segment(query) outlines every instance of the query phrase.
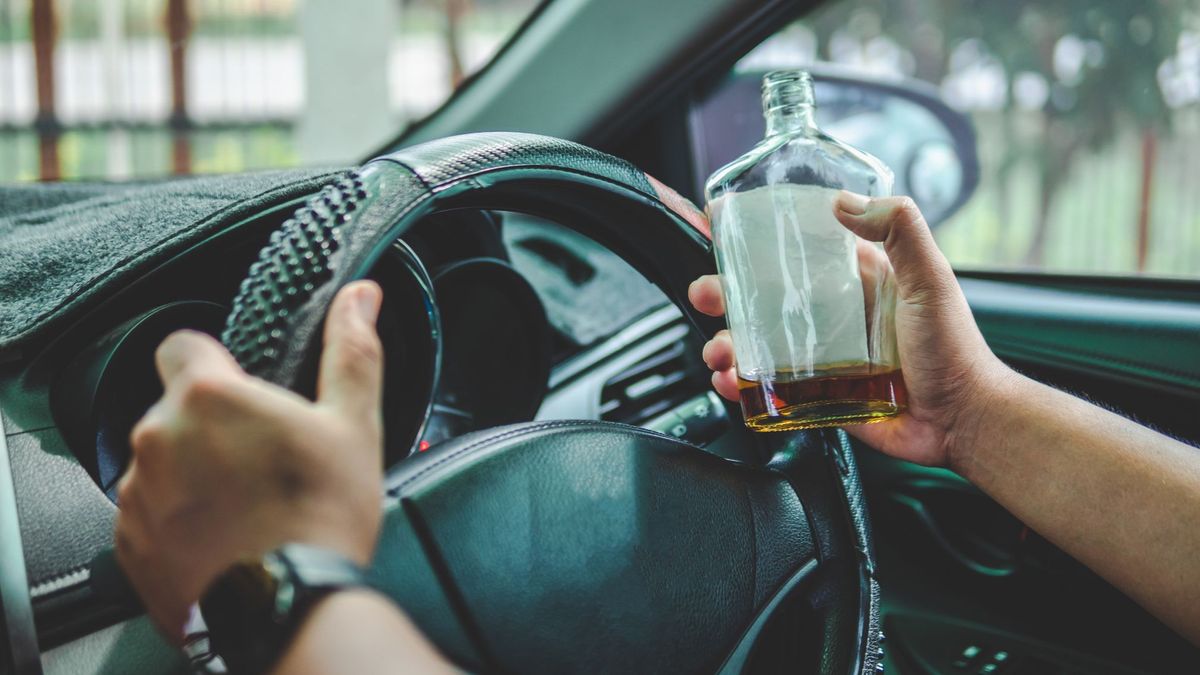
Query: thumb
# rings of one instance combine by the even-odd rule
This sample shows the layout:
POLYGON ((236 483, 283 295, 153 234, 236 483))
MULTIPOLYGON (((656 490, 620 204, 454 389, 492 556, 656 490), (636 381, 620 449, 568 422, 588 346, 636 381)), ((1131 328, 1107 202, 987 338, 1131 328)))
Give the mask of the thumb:
POLYGON ((188 372, 216 375, 226 375, 243 372, 233 357, 221 343, 209 335, 194 330, 179 330, 168 336, 157 348, 155 354, 155 365, 165 389, 170 389, 188 372))
POLYGON ((375 327, 382 299, 382 291, 374 281, 355 281, 340 290, 332 302, 325 321, 324 343, 317 388, 318 402, 332 407, 359 420, 378 423, 380 414, 383 364, 383 349, 375 327))
POLYGON ((870 198, 842 190, 834 202, 834 214, 842 224, 861 238, 875 242, 881 242, 894 269, 898 292, 901 299, 914 304, 923 304, 942 299, 956 287, 951 266, 937 246, 926 222, 915 203, 909 197, 892 197, 870 198))

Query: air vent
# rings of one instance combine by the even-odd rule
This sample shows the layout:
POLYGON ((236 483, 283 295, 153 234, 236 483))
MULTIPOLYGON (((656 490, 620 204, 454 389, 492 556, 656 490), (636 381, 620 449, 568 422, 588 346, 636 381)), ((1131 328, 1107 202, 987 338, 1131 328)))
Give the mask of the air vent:
POLYGON ((639 424, 684 402, 709 386, 707 372, 696 358, 689 358, 689 349, 699 354, 698 349, 690 341, 684 340, 673 344, 655 353, 607 382, 601 391, 601 419, 634 424, 639 424))

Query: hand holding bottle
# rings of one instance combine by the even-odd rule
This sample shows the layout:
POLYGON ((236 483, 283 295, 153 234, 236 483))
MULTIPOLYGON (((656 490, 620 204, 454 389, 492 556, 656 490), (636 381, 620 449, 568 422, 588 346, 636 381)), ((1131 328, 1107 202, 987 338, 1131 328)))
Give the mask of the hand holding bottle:
POLYGON ((739 158, 716 171, 706 183, 705 194, 734 352, 738 358, 737 384, 746 426, 757 431, 777 431, 871 422, 895 416, 905 408, 906 396, 896 346, 894 322, 895 293, 887 258, 869 251, 836 221, 831 209, 840 188, 874 196, 889 194, 894 176, 878 159, 824 134, 815 122, 815 97, 811 76, 805 71, 787 70, 768 73, 763 80, 764 139, 739 158))
MULTIPOLYGON (((868 198, 843 191, 834 204, 835 217, 846 228, 866 241, 880 242, 894 270, 897 296, 896 323, 898 347, 908 393, 908 411, 895 418, 872 425, 846 427, 855 437, 892 456, 924 464, 955 467, 955 442, 974 434, 977 421, 985 412, 993 390, 1016 375, 995 357, 984 342, 947 260, 941 253, 916 205, 906 197, 868 198)), ((713 371, 713 386, 725 399, 738 400, 733 344, 727 331, 722 331, 704 346, 703 359, 713 371)), ((715 274, 699 278, 689 289, 689 298, 698 311, 713 316, 722 316, 725 310, 720 283, 715 274)), ((875 246, 859 246, 859 256, 880 255, 875 246)))

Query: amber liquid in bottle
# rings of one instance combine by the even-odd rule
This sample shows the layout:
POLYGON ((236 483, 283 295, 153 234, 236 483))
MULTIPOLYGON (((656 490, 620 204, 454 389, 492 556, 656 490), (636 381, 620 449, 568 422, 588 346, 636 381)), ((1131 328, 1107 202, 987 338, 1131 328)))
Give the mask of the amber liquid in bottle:
POLYGON ((880 422, 899 414, 906 408, 906 393, 901 371, 897 369, 872 369, 859 365, 832 369, 820 376, 778 374, 773 378, 758 380, 738 378, 739 393, 746 425, 754 431, 781 431, 880 422))

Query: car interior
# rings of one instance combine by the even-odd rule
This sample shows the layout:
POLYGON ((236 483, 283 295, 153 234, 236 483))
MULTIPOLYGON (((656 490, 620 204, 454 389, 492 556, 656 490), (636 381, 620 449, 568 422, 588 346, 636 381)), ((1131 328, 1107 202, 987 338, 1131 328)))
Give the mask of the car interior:
MULTIPOLYGON (((334 290, 354 278, 374 278, 384 289, 386 519, 373 570, 378 581, 447 657, 468 672, 1132 673, 1191 672, 1197 649, 953 472, 892 459, 833 429, 756 435, 743 426, 740 409, 714 393, 700 347, 724 323, 693 311, 685 293, 692 279, 715 270, 703 208, 705 178, 763 137, 758 86, 768 66, 744 57, 789 26, 839 2, 550 0, 538 4, 511 37, 440 106, 381 146, 333 166, 122 182, 76 181, 0 185, 0 674, 205 672, 211 658, 199 638, 182 654, 159 637, 111 561, 117 483, 129 461, 129 430, 162 392, 153 364, 154 349, 172 331, 188 328, 220 337, 246 371, 309 396, 313 392, 322 321, 334 290)), ((990 348, 1014 369, 1191 443, 1200 443, 1200 277, 955 266, 958 279, 990 348)), ((987 143, 972 117, 947 101, 947 90, 915 78, 865 74, 827 63, 811 63, 822 129, 883 159, 896 173, 895 193, 911 195, 935 230, 979 201, 987 143)))

